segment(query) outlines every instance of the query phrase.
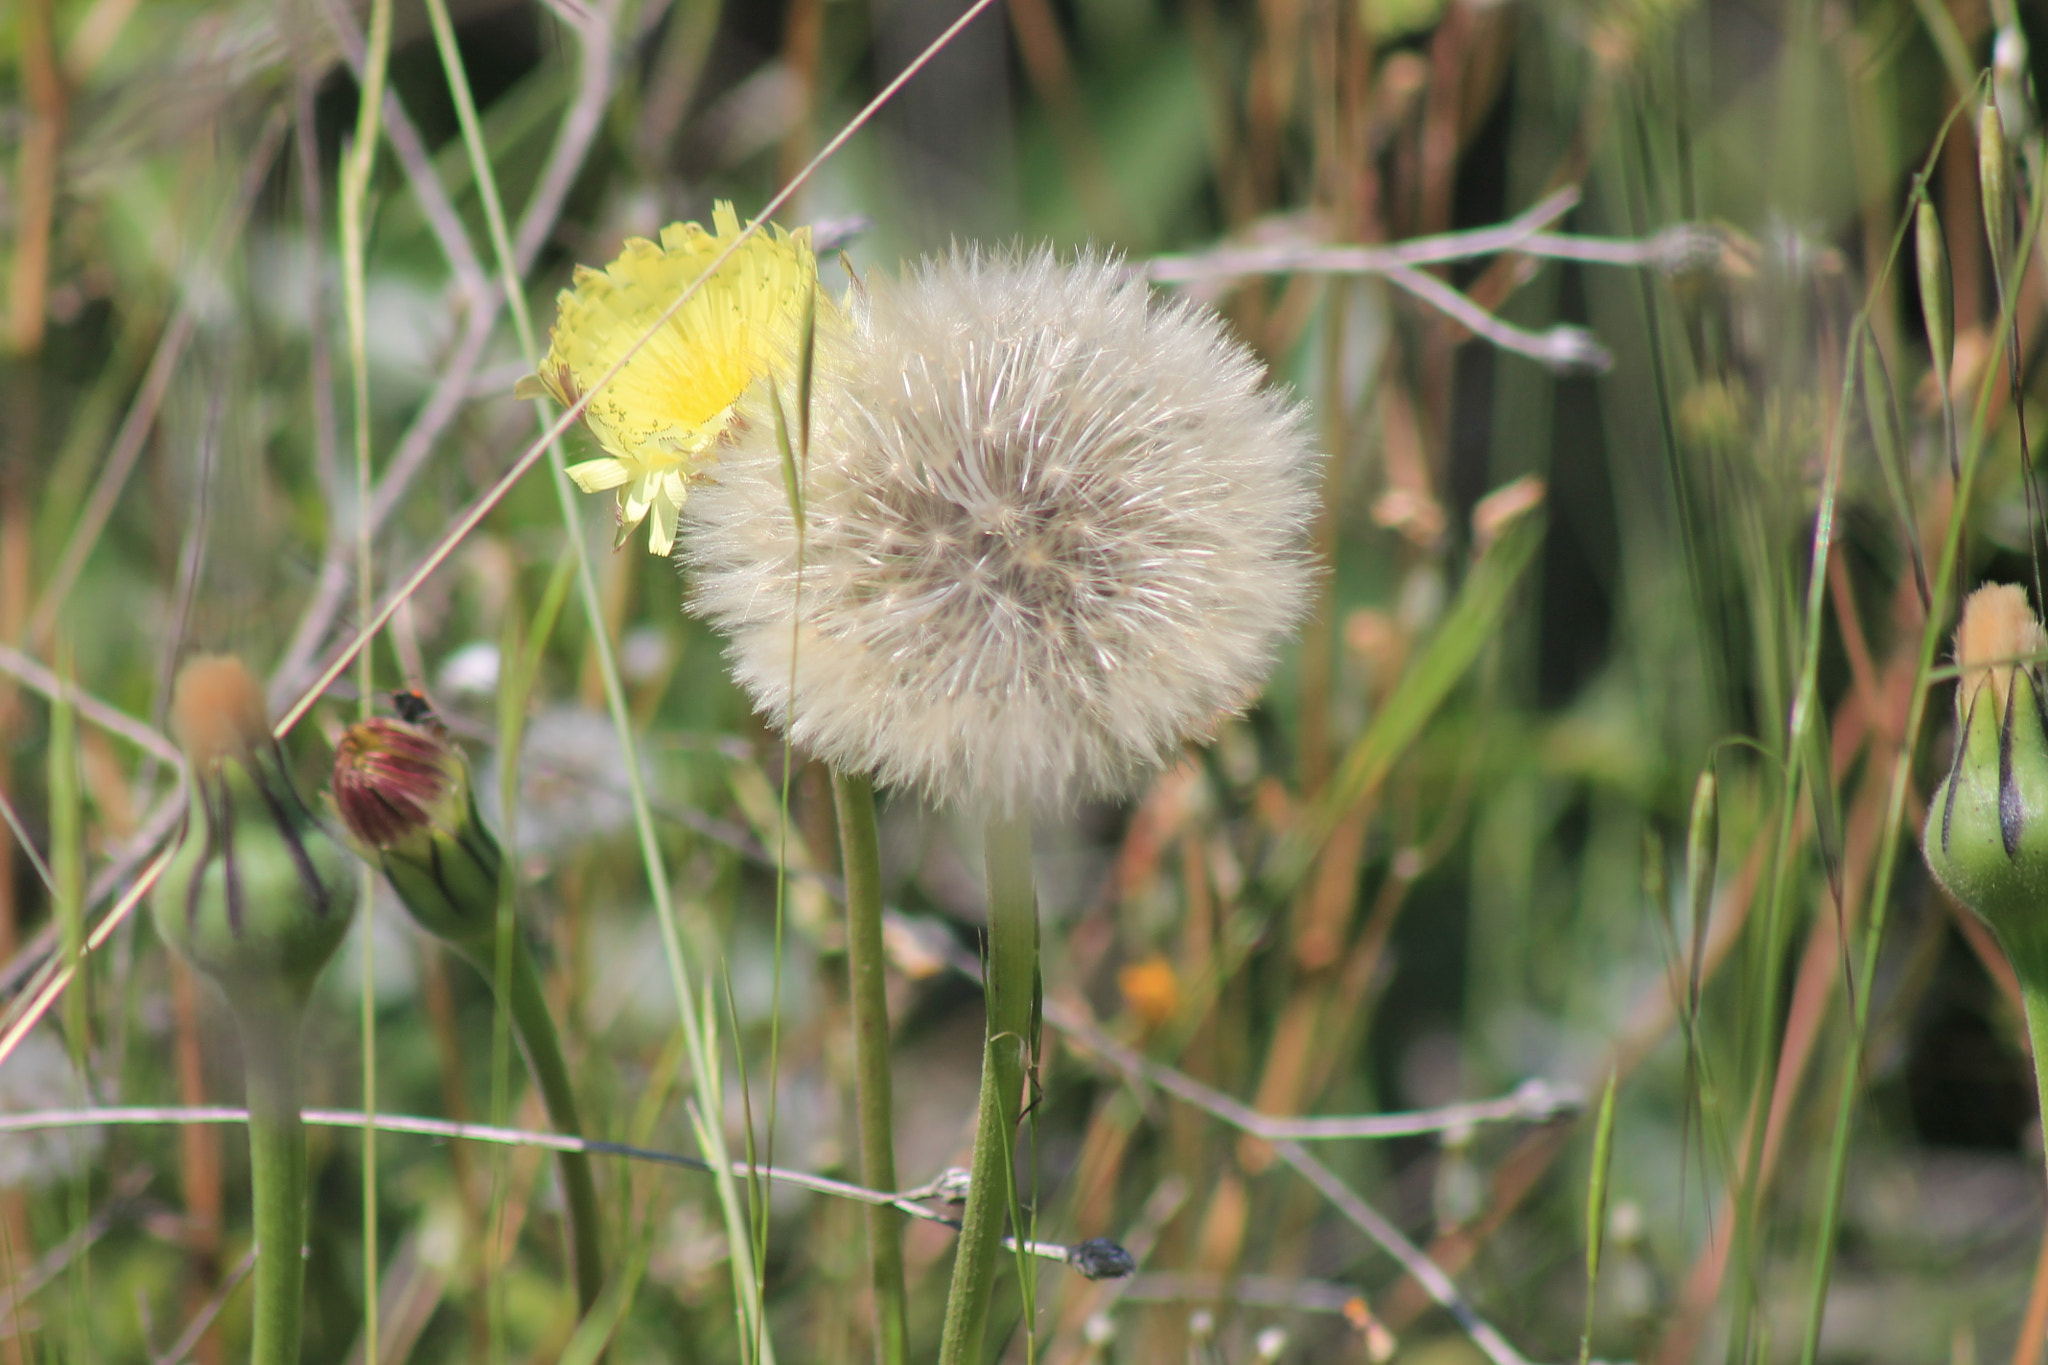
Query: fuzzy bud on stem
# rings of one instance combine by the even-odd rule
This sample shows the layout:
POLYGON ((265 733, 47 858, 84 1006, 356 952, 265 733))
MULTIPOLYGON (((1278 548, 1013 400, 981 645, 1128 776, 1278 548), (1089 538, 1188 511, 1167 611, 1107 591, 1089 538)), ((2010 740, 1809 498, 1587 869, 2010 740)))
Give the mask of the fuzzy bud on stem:
POLYGON ((325 833, 295 787, 269 725, 261 685, 239 659, 218 656, 194 659, 181 671, 174 688, 170 722, 187 759, 188 808, 178 850, 151 898, 158 931, 170 946, 222 992, 238 1022, 244 1056, 253 1224, 258 1252, 252 1305, 251 1358, 255 1365, 289 1365, 299 1359, 307 1198, 307 1162, 301 1108, 299 1032, 316 979, 347 931, 354 908, 345 856, 325 833))
POLYGON ((2048 713, 2044 713, 2042 655, 2048 652, 2048 637, 2019 586, 1987 584, 1968 598, 1956 638, 1958 738, 1950 770, 1930 800, 1922 847, 1931 871, 1956 899, 1980 916, 1996 934, 2018 979, 2043 1113, 2048 1113, 2048 893, 2048 713))
POLYGON ((187 756, 189 808, 180 846, 152 898, 159 931, 170 946, 217 986, 243 1018, 289 1017, 293 1028, 316 979, 348 928, 352 912, 345 862, 293 785, 281 750, 269 731, 261 686, 239 659, 221 656, 196 658, 181 672, 175 685, 170 723, 187 756))
POLYGON ((1986 585, 1968 598, 1956 637, 1958 738, 1952 767, 1931 801, 1923 845, 1930 867, 1952 894, 1986 920, 2017 959, 2017 945, 2039 939, 2048 946, 2048 733, 2044 733, 2039 656, 2048 642, 2021 589, 2011 585, 1986 585))

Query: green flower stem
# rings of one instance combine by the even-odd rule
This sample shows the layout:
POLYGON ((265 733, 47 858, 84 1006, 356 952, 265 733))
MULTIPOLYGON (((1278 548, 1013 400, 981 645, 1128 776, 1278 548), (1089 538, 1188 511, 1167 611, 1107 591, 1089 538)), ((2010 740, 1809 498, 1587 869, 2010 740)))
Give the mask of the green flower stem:
POLYGON ((2048 988, 2030 983, 2024 976, 2021 980, 2022 1002, 2030 1041, 2037 1087, 2037 1100, 2044 1128, 2048 1130, 2048 988))
POLYGON ((2002 934, 2001 940, 2018 979, 2026 1028, 2029 1036, 2041 1120, 2048 1129, 2048 933, 2002 934))
MULTIPOLYGON (((897 1180, 893 1142, 893 1094, 890 1051, 891 1036, 885 988, 879 853, 872 782, 866 775, 833 773, 846 896, 848 971, 854 1029, 858 1119, 862 1179, 871 1189, 896 1190, 897 1180)), ((883 1365, 907 1365, 907 1299, 902 1247, 902 1212, 886 1205, 869 1205, 867 1215, 876 1320, 877 1354, 883 1365)))
POLYGON ((973 1365, 980 1357, 1005 1216, 1013 1204, 1014 1146, 1025 1078, 1026 1052, 1032 1041, 1037 980, 1037 907, 1031 867, 1029 818, 1020 815, 992 818, 987 825, 985 856, 990 925, 985 981, 987 1027, 979 1107, 966 1206, 946 1308, 940 1358, 941 1365, 973 1365))
POLYGON ((252 1365, 296 1365, 300 1358, 300 1330, 305 1269, 303 1255, 307 1216, 307 1160, 299 1083, 298 1046, 303 1015, 296 1007, 264 1011, 238 1011, 245 1061, 253 1213, 257 1251, 254 1278, 252 1365))
MULTIPOLYGON (((580 1138, 584 1136, 566 1061, 530 950, 515 934, 512 946, 506 1004, 553 1127, 560 1136, 580 1138)), ((589 1314, 603 1286, 601 1213, 588 1152, 561 1151, 558 1158, 565 1199, 572 1262, 580 1313, 589 1314)), ((488 980, 493 969, 479 962, 488 980)))

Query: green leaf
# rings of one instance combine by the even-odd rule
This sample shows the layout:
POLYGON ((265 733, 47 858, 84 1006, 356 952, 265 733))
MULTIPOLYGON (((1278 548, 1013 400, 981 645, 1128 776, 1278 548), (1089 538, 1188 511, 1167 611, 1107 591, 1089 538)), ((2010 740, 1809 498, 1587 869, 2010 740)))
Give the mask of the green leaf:
POLYGON ((1473 567, 1438 630, 1353 745, 1314 808, 1270 860, 1263 880, 1267 891, 1278 898, 1292 891, 1339 821, 1374 792, 1490 642, 1499 636, 1515 589, 1544 537, 1545 517, 1526 514, 1510 523, 1473 567))

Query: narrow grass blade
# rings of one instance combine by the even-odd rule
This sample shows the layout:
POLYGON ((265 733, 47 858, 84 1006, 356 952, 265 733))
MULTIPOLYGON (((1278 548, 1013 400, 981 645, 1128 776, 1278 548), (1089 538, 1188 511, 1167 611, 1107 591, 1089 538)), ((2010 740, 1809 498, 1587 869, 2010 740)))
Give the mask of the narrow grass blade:
POLYGON ((779 385, 774 374, 768 376, 769 397, 786 496, 800 533, 805 523, 802 482, 799 476, 797 457, 790 436, 787 418, 779 385))
POLYGON ((797 401, 798 423, 797 445, 799 469, 807 474, 812 420, 812 398, 816 351, 817 307, 817 287, 814 279, 806 294, 800 329, 797 377, 797 401))
POLYGON ((1688 909, 1691 919, 1690 979, 1688 983, 1687 1010, 1689 1020, 1696 1018, 1700 1004, 1704 961, 1718 864, 1720 811, 1717 776, 1711 762, 1697 778, 1689 822, 1686 861, 1688 909))
POLYGON ((1916 588, 1924 612, 1932 612, 1932 597, 1918 529, 1918 520, 1912 507, 1896 390, 1874 334, 1867 328, 1861 331, 1859 376, 1865 404, 1866 422, 1877 456, 1879 467, 1899 520, 1901 533, 1910 557, 1916 588))
POLYGON ((1530 513, 1510 523, 1473 567, 1436 633, 1349 751, 1313 812, 1271 858, 1263 878, 1266 893, 1277 901, 1293 890, 1341 817, 1373 792, 1502 627, 1513 594, 1543 538, 1545 518, 1530 513))
POLYGON ((1586 1206, 1587 1270, 1586 1306, 1579 1360, 1581 1365, 1587 1365, 1591 1358, 1591 1341, 1606 1220, 1606 1209, 1612 1158, 1612 1139, 1615 1121, 1617 1074, 1610 1071, 1596 1120, 1594 1146, 1586 1206))
POLYGON ((643 1231, 636 1239, 633 1253, 606 1284, 596 1303, 581 1322, 558 1358, 557 1365, 594 1365, 602 1357, 631 1303, 649 1262, 653 1243, 651 1233, 643 1231))

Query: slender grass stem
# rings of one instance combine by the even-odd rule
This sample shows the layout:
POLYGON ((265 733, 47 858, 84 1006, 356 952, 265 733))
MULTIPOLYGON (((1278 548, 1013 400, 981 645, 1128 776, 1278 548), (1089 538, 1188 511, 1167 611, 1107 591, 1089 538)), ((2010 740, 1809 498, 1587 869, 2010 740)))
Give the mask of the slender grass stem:
POLYGON ((252 1365, 295 1365, 300 1358, 300 1334, 305 1268, 302 1252, 306 1228, 307 1162, 298 1068, 300 1016, 296 1008, 273 1012, 240 1012, 239 1021, 245 1055, 253 1213, 257 1252, 254 1280, 252 1365))
POLYGON ((1031 867, 1029 818, 1021 815, 992 817, 987 826, 985 856, 990 924, 985 982, 987 1025, 977 1124, 965 1212, 945 1314, 940 1365, 969 1365, 980 1357, 1005 1214, 1014 1201, 1014 1135, 1019 1121, 1028 1047, 1033 1039, 1037 977, 1037 907, 1031 867))
MULTIPOLYGON (((722 1135, 722 1098, 708 1080, 718 1071, 695 998, 633 736, 633 728, 573 492, 559 440, 564 423, 542 405, 537 414, 567 541, 575 566, 578 595, 591 631, 590 647, 604 690, 607 710, 618 735, 634 822, 681 1022, 690 1049, 692 1078, 700 1107, 711 1119, 702 1130, 719 1167, 717 1190, 732 1256, 732 1271, 743 1339, 742 1360, 772 1365, 775 1351, 765 1332, 752 1243, 736 1186, 729 1175, 722 1135)), ((479 190, 515 330, 523 354, 535 356, 538 350, 519 275, 520 253, 511 240, 484 140, 445 4, 430 0, 429 13, 479 190)), ((587 61, 609 65, 602 53, 609 40, 609 25, 588 26, 581 34, 587 61)), ((723 257, 704 272, 704 280, 714 274, 723 257)))
MULTIPOLYGON (((833 781, 846 890, 848 970, 854 1029, 861 1178, 870 1188, 892 1190, 897 1187, 893 1138, 893 1090, 890 1063, 890 1030, 885 989, 879 854, 872 783, 866 775, 834 772, 833 781)), ((903 1215, 891 1206, 872 1205, 867 1212, 878 1359, 886 1365, 903 1365, 907 1360, 907 1303, 901 1238, 903 1215)))

